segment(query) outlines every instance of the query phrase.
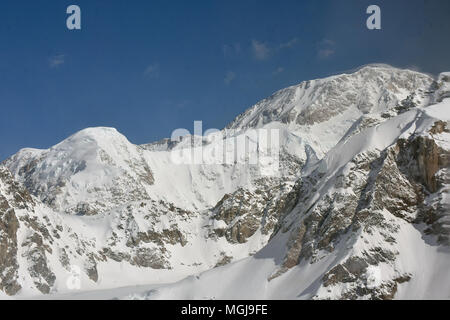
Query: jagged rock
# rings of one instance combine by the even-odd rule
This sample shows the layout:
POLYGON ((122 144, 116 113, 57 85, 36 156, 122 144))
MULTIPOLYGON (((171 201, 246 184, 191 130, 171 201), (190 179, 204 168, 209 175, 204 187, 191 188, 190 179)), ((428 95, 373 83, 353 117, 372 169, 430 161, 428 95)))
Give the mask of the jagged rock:
POLYGON ((221 252, 221 256, 220 260, 216 263, 215 267, 218 267, 223 266, 231 262, 232 261, 232 257, 227 255, 226 254, 225 252, 221 252))
POLYGON ((42 293, 46 294, 50 293, 50 291, 55 282, 56 278, 55 274, 52 271, 49 266, 42 237, 39 234, 35 233, 32 236, 28 237, 26 241, 23 245, 29 248, 24 255, 29 263, 29 272, 36 286, 42 293))
POLYGON ((287 192, 293 187, 289 184, 283 183, 277 180, 260 180, 257 185, 261 187, 251 191, 240 188, 232 194, 226 194, 216 205, 212 210, 213 214, 213 219, 217 220, 224 221, 227 226, 226 228, 218 228, 214 230, 215 234, 220 237, 226 236, 227 240, 233 243, 244 243, 259 230, 265 235, 271 236, 280 215, 284 211, 291 193, 287 192))
POLYGON ((2 196, 0 194, 0 274, 1 278, 0 285, 0 290, 2 290, 9 295, 14 295, 21 289, 21 285, 17 281, 18 275, 17 248, 17 231, 19 226, 19 222, 13 209, 9 207, 7 200, 2 196))
POLYGON ((170 265, 162 258, 160 254, 159 254, 153 250, 144 248, 139 248, 136 252, 131 261, 131 263, 141 267, 145 267, 155 269, 170 269, 170 265))
POLYGON ((86 267, 85 265, 86 272, 88 276, 92 281, 97 282, 98 280, 98 276, 97 263, 93 255, 94 254, 90 254, 88 259, 86 262, 86 267))

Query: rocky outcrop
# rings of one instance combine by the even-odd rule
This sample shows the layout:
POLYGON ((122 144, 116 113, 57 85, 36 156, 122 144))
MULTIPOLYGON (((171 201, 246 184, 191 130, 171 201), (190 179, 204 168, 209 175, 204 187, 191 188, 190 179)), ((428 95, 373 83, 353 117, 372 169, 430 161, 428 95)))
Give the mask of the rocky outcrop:
POLYGON ((17 248, 17 232, 19 225, 19 223, 14 211, 9 205, 5 197, 0 194, 0 274, 1 278, 0 285, 0 289, 9 295, 15 295, 21 288, 20 284, 17 281, 18 275, 17 248))
POLYGON ((432 139, 420 136, 412 141, 407 141, 403 139, 399 140, 398 144, 399 151, 398 162, 402 169, 414 180, 416 180, 425 186, 429 192, 433 193, 437 191, 438 187, 436 174, 439 169, 443 167, 443 163, 446 161, 447 157, 444 151, 440 149, 432 139))
POLYGON ((28 215, 34 212, 36 203, 26 189, 13 180, 11 173, 5 167, 0 167, 0 192, 0 211, 0 273, 2 273, 0 288, 6 293, 12 295, 16 294, 22 288, 18 281, 18 258, 21 257, 25 258, 28 264, 28 271, 36 286, 42 293, 49 293, 52 286, 54 285, 56 278, 49 266, 46 254, 52 251, 47 241, 52 242, 53 239, 46 225, 39 221, 35 218, 28 215), (17 234, 20 227, 28 228, 29 232, 28 236, 20 243, 17 234), (23 211, 28 214, 22 216, 23 211), (19 247, 22 254, 19 256, 19 247))
POLYGON ((0 166, 0 289, 9 295, 14 295, 22 288, 18 281, 19 274, 18 273, 18 242, 17 235, 20 225, 16 213, 15 208, 32 208, 33 203, 30 197, 25 190, 21 189, 18 184, 14 182, 10 173, 5 167, 0 166))
POLYGON ((257 182, 258 187, 253 190, 239 189, 232 194, 226 194, 217 204, 212 210, 212 219, 224 222, 223 226, 217 227, 212 230, 215 236, 224 237, 231 243, 244 243, 259 230, 264 235, 270 237, 281 214, 285 209, 288 204, 289 191, 292 187, 291 183, 287 183, 277 180, 264 179, 257 182))
POLYGON ((425 232, 429 234, 433 234, 437 236, 440 243, 450 245, 450 225, 448 220, 450 205, 442 199, 449 193, 450 175, 449 167, 450 161, 450 151, 438 145, 432 136, 439 137, 440 134, 448 134, 447 123, 437 120, 430 130, 431 136, 420 136, 407 141, 403 139, 397 143, 398 151, 397 160, 400 168, 413 184, 414 182, 419 190, 418 194, 421 195, 419 212, 416 222, 424 221, 429 226, 425 232))
POLYGON ((28 270, 31 277, 33 278, 34 284, 38 290, 45 294, 48 294, 55 283, 56 277, 50 268, 47 257, 46 253, 46 249, 49 250, 50 249, 45 247, 42 237, 39 234, 35 233, 28 237, 22 245, 23 246, 27 247, 24 256, 27 260, 29 266, 28 270))

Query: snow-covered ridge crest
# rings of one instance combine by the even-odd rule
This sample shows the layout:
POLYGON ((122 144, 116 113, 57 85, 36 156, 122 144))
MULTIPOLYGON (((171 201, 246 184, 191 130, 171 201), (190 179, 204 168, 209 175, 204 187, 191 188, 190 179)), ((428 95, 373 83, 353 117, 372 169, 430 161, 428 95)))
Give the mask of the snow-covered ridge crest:
POLYGON ((9 159, 5 163, 13 174, 34 194, 58 211, 82 214, 94 214, 99 211, 103 211, 116 205, 139 198, 146 198, 145 191, 145 186, 152 185, 154 181, 151 170, 144 158, 141 148, 132 144, 114 128, 88 128, 80 131, 58 144, 46 150, 24 149, 9 159), (114 195, 119 195, 115 199, 114 195))
POLYGON ((362 114, 388 111, 398 103, 412 93, 418 94, 427 91, 433 82, 433 77, 414 71, 398 69, 383 65, 370 65, 361 68, 353 73, 337 75, 322 79, 305 81, 297 85, 279 91, 255 105, 239 116, 227 127, 235 128, 257 127, 269 122, 276 121, 295 127, 311 125, 325 121, 336 115, 352 109, 362 114))

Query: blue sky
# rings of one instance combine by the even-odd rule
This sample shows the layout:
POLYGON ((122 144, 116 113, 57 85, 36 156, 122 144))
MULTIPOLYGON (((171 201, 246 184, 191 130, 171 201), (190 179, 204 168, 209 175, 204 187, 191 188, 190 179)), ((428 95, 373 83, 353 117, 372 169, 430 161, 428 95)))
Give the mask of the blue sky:
POLYGON ((83 128, 93 126, 114 126, 134 143, 145 143, 169 136, 175 128, 184 128, 193 131, 193 120, 203 120, 204 129, 223 127, 245 109, 279 89, 307 80, 345 71, 367 63, 382 62, 401 67, 409 67, 434 74, 450 70, 449 52, 450 0, 433 0, 381 1, 349 0, 274 1, 234 0, 163 1, 48 0, 33 1, 9 0, 0 4, 0 160, 25 147, 47 148, 83 128), (378 4, 382 11, 382 30, 369 31, 365 26, 366 9, 369 4, 378 4), (82 12, 82 31, 69 31, 66 27, 66 8, 73 3, 79 5, 82 12))

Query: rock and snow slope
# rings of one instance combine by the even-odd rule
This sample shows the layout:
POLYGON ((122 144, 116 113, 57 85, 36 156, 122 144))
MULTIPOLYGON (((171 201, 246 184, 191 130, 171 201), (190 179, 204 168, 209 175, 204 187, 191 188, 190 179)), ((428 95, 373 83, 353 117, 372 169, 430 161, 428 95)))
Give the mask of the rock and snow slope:
POLYGON ((449 170, 450 151, 448 147, 450 112, 450 100, 446 99, 443 103, 423 109, 412 110, 357 135, 333 148, 309 174, 301 178, 295 192, 295 206, 282 217, 270 242, 254 256, 173 284, 159 287, 143 294, 131 294, 125 298, 172 299, 234 298, 305 299, 346 299, 369 298, 376 299, 409 298, 417 299, 450 298, 450 251, 449 170), (446 128, 439 125, 447 122, 446 128))
POLYGON ((140 146, 135 146, 113 128, 92 128, 81 131, 48 150, 24 149, 4 162, 0 170, 0 295, 33 296, 45 293, 71 295, 70 280, 79 279, 81 291, 150 284, 152 291, 129 295, 130 289, 108 291, 105 297, 148 298, 405 298, 450 298, 449 194, 450 107, 448 74, 442 74, 436 81, 421 73, 384 66, 367 66, 355 72, 307 82, 280 91, 246 111, 221 132, 205 137, 192 137, 140 146), (214 154, 240 137, 251 141, 255 129, 277 129, 280 149, 276 157, 271 153, 264 157, 273 165, 250 164, 237 158, 231 163, 173 163, 173 154, 201 144, 204 154, 214 154), (204 271, 199 275, 168 285, 157 284, 173 282, 204 271))

